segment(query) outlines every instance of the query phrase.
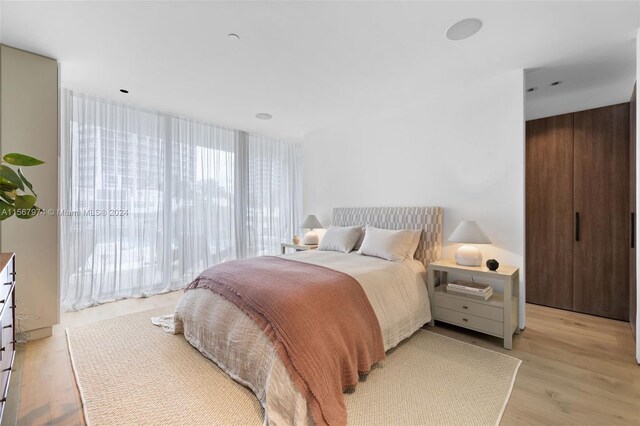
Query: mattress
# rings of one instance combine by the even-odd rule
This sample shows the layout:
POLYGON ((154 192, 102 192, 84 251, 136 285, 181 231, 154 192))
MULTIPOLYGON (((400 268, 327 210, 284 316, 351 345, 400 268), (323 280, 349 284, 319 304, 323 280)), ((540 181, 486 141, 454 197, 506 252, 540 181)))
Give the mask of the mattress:
MULTIPOLYGON (((296 424, 301 425, 314 424, 305 399, 299 394, 272 344, 255 322, 234 305, 223 298, 206 289, 194 289, 186 292, 178 304, 174 318, 175 332, 182 332, 187 340, 206 357, 212 360, 235 380, 251 389, 265 409, 265 424, 276 425, 296 424)), ((423 325, 431 320, 430 306, 427 293, 425 267, 420 261, 406 259, 402 262, 390 262, 382 259, 351 253, 313 250, 284 255, 287 259, 328 267, 352 276, 363 288, 380 324, 385 350, 389 350, 408 337, 423 325)))

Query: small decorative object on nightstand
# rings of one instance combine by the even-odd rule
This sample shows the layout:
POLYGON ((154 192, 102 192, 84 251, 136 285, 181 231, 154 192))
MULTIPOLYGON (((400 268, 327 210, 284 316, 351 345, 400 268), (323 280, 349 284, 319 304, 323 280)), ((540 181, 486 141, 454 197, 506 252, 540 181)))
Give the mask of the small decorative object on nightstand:
POLYGON ((487 268, 491 271, 495 271, 497 270, 499 266, 499 262, 497 260, 493 259, 489 259, 486 263, 487 268))
POLYGON ((285 254, 287 248, 293 249, 295 251, 303 251, 316 249, 319 246, 317 245, 297 244, 281 243, 281 250, 282 254, 285 254))
POLYGON ((292 243, 295 244, 299 244, 300 242, 301 241, 299 236, 298 235, 294 235, 292 238, 292 243))
POLYGON ((309 229, 310 231, 305 234, 302 242, 306 245, 317 245, 319 241, 318 234, 313 230, 316 229, 322 228, 321 224, 315 215, 307 215, 300 227, 304 229, 309 229))
POLYGON ((469 244, 491 244, 491 241, 475 221, 462 221, 451 234, 447 240, 451 242, 464 243, 458 249, 455 256, 457 264, 465 266, 480 266, 482 263, 482 254, 476 247, 469 244))
POLYGON ((441 260, 428 264, 428 290, 432 308, 433 319, 429 325, 434 325, 436 320, 449 323, 502 338, 504 342, 504 348, 511 349, 513 333, 519 334, 519 268, 502 265, 499 271, 491 271, 483 267, 476 267, 462 266, 453 261, 445 261, 441 260), (483 279, 500 280, 502 284, 502 293, 495 291, 486 301, 481 298, 472 298, 467 296, 446 291, 449 272, 470 275, 476 282, 483 279))

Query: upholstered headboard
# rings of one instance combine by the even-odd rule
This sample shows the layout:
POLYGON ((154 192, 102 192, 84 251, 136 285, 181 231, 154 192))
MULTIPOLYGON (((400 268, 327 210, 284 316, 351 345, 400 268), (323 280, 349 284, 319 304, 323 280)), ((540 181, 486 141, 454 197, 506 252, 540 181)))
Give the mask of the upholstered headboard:
POLYGON ((425 266, 429 263, 440 258, 442 239, 442 207, 366 207, 362 208, 333 208, 333 225, 342 226, 368 225, 386 229, 423 229, 420 242, 415 255, 416 259, 422 262, 425 266))

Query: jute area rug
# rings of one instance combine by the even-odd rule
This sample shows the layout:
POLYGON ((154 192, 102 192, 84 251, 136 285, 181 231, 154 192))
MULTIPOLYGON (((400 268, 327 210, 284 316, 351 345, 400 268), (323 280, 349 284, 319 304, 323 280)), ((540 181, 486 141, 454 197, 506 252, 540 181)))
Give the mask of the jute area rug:
MULTIPOLYGON (((172 306, 66 329, 74 372, 83 402, 85 418, 88 425, 263 425, 263 409, 250 390, 237 383, 189 344, 182 335, 170 335, 150 323, 150 317, 172 312, 172 306)), ((355 393, 346 396, 349 425, 494 425, 499 423, 509 398, 521 360, 423 330, 420 330, 389 353, 382 365, 371 372, 366 381, 359 384, 355 393)))

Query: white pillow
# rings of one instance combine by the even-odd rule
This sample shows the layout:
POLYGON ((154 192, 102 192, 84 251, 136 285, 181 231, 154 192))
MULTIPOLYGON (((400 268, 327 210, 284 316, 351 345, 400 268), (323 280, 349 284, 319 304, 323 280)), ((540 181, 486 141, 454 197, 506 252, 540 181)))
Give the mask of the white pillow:
POLYGON ((362 228, 360 226, 344 227, 330 226, 326 232, 319 245, 318 250, 331 251, 335 251, 347 253, 351 251, 357 242, 360 236, 362 228))
POLYGON ((353 250, 358 251, 360 248, 364 239, 365 233, 365 227, 363 226, 361 226, 361 232, 359 238, 354 247, 353 250))
POLYGON ((411 245, 410 245, 407 253, 406 258, 410 259, 414 259, 415 257, 415 253, 419 244, 422 232, 422 230, 411 230, 409 231, 413 233, 412 241, 411 245))
POLYGON ((361 248, 357 253, 365 255, 378 257, 392 261, 403 261, 407 255, 414 240, 414 231, 406 230, 388 230, 367 226, 361 248))

